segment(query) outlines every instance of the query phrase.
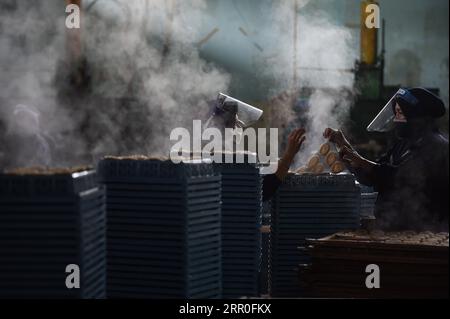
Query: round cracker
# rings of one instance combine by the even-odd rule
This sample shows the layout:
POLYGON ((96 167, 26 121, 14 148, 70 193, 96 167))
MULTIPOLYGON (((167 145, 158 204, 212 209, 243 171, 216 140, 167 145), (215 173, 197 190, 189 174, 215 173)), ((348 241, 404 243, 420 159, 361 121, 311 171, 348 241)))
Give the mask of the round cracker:
POLYGON ((321 158, 317 155, 315 155, 311 157, 308 163, 307 167, 310 169, 314 168, 318 163, 319 165, 320 159, 321 158))
POLYGON ((320 146, 319 152, 322 156, 326 156, 330 151, 331 147, 329 143, 324 143, 324 144, 320 146))
POLYGON ((326 163, 331 167, 338 159, 338 154, 335 152, 329 152, 327 156, 326 157, 326 163))
POLYGON ((331 172, 335 174, 341 173, 341 172, 345 170, 345 166, 344 163, 340 162, 341 161, 336 161, 331 167, 331 172))
POLYGON ((314 172, 315 174, 319 174, 323 173, 325 168, 323 167, 325 166, 320 163, 318 163, 314 168, 314 172))
POLYGON ((307 168, 303 166, 304 167, 299 167, 301 168, 297 169, 296 173, 299 174, 303 174, 307 172, 307 168))

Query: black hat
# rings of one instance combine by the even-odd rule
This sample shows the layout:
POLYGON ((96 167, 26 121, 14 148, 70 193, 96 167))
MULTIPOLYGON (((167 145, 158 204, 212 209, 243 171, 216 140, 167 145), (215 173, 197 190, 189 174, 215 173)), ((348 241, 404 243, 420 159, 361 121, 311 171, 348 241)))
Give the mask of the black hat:
POLYGON ((414 88, 410 89, 405 90, 408 94, 402 95, 397 95, 396 101, 400 106, 407 119, 428 117, 435 118, 439 118, 445 115, 446 109, 444 103, 441 99, 431 92, 423 88, 414 88), (408 95, 412 95, 412 98, 408 97, 408 95))

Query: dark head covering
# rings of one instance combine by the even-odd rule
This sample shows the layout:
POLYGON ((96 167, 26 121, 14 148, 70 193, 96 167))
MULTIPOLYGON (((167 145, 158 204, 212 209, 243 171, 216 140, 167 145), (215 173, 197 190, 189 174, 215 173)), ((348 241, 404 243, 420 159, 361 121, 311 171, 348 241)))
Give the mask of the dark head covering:
POLYGON ((441 99, 431 92, 423 88, 414 88, 410 89, 406 89, 406 95, 397 95, 396 101, 400 106, 407 119, 424 118, 439 118, 445 115, 446 111, 444 103, 441 99))

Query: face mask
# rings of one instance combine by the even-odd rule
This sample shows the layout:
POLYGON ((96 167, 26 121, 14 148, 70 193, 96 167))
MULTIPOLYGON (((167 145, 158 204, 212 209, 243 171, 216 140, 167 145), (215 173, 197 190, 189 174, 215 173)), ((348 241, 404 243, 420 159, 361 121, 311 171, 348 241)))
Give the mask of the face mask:
POLYGON ((395 134, 398 138, 402 139, 406 139, 412 137, 413 133, 413 131, 411 125, 407 122, 396 122, 395 125, 395 134))

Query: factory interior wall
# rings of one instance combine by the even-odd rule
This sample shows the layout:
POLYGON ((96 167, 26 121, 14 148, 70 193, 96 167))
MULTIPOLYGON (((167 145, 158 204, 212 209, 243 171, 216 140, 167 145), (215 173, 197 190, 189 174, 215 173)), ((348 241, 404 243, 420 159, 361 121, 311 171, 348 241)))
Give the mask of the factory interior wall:
POLYGON ((448 107, 449 95, 449 0, 433 0, 429 1, 417 0, 399 0, 391 1, 381 0, 380 4, 383 9, 383 15, 386 20, 386 63, 385 78, 388 85, 420 86, 438 88, 448 107))
MULTIPOLYGON (((449 98, 448 65, 449 48, 448 44, 449 2, 445 0, 380 0, 381 14, 386 21, 386 50, 385 85, 419 86, 439 88, 447 106, 449 98)), ((211 11, 217 18, 205 22, 205 28, 216 26, 222 31, 202 48, 202 52, 205 57, 227 67, 234 76, 233 93, 245 98, 256 99, 268 92, 267 88, 271 86, 270 79, 256 69, 255 66, 263 67, 278 50, 285 50, 287 46, 281 46, 277 39, 277 35, 265 33, 265 15, 269 14, 273 1, 268 0, 258 1, 253 0, 235 1, 212 0, 211 11), (252 40, 257 42, 265 51, 259 52, 237 30, 240 25, 246 26, 252 34, 252 40)), ((338 26, 346 26, 352 34, 353 57, 357 59, 359 55, 359 28, 360 0, 313 0, 299 10, 306 14, 322 9, 331 21, 338 26)), ((333 43, 325 43, 324 49, 333 50, 333 43)), ((302 22, 300 18, 298 27, 302 29, 302 22)), ((299 39, 299 46, 302 46, 302 39, 299 39)), ((336 68, 347 67, 338 64, 336 68)), ((299 65, 303 56, 299 55, 299 65)), ((381 33, 379 39, 381 45, 381 33)))
MULTIPOLYGON (((405 86, 409 87, 420 86, 431 88, 438 88, 448 107, 449 97, 449 71, 448 67, 449 59, 449 0, 378 0, 381 11, 381 18, 386 20, 385 41, 386 50, 385 61, 385 84, 395 86, 405 86)), ((356 46, 355 50, 359 48, 359 29, 354 27, 359 23, 359 0, 345 0, 341 1, 333 1, 334 5, 345 8, 330 10, 330 14, 336 16, 338 21, 344 18, 345 25, 353 29, 356 46), (341 11, 345 12, 345 17, 339 16, 341 11)), ((331 5, 321 0, 324 11, 331 5)), ((381 32, 379 38, 379 47, 381 50, 381 32)))
MULTIPOLYGON (((278 3, 273 0, 207 0, 206 13, 202 18, 202 28, 196 31, 199 39, 215 28, 220 29, 208 42, 201 46, 200 51, 202 57, 221 66, 232 75, 230 93, 251 101, 262 101, 288 87, 282 83, 284 78, 263 70, 269 66, 276 69, 277 63, 288 70, 292 61, 281 58, 291 55, 292 43, 282 43, 278 41, 280 34, 274 33, 273 26, 267 24, 268 18, 272 13, 273 6, 278 3), (244 36, 238 27, 243 27, 248 35, 244 36)), ((386 57, 385 80, 386 85, 419 86, 439 88, 447 106, 449 99, 448 64, 448 10, 449 2, 445 0, 379 0, 383 17, 386 21, 386 57)), ((351 45, 354 50, 346 61, 353 61, 359 57, 359 20, 360 0, 354 0, 303 0, 299 0, 300 6, 299 12, 308 15, 322 10, 333 24, 348 28, 352 35, 351 45)), ((299 48, 298 64, 302 66, 302 39, 299 39, 299 48)), ((56 2, 48 17, 58 16, 56 2)), ((333 43, 323 43, 323 49, 333 51, 333 43)), ((336 65, 336 68, 353 67, 348 65, 336 65)), ((283 76, 291 78, 291 74, 284 72, 283 76)), ((288 33, 293 31, 289 28, 283 30, 288 33)), ((297 23, 302 29, 302 19, 297 23)), ((329 76, 325 72, 321 76, 325 77, 329 76)))

